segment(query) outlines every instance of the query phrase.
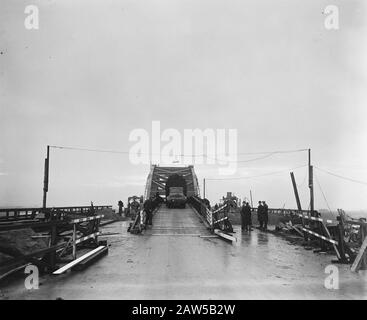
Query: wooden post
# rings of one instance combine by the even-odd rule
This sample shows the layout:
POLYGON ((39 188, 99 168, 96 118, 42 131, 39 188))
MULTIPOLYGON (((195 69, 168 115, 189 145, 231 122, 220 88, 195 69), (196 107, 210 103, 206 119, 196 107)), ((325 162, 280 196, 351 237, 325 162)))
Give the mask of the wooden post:
MULTIPOLYGON (((318 225, 319 234, 327 237, 328 238, 329 238, 324 228, 326 228, 321 220, 320 222, 319 220, 318 225)), ((322 252, 326 252, 327 250, 326 240, 325 242, 321 237, 320 240, 320 247, 322 252)))
MULTIPOLYGON (((367 238, 367 224, 364 224, 360 226, 361 232, 361 249, 359 250, 363 250, 362 247, 363 247, 363 243, 365 243, 367 238)), ((361 270, 366 270, 367 268, 367 257, 366 250, 362 251, 364 252, 362 256, 361 261, 359 266, 361 270)), ((365 245, 366 247, 366 244, 365 245)))
POLYGON ((340 261, 343 263, 347 262, 347 259, 345 255, 344 236, 344 217, 342 212, 340 210, 339 215, 338 234, 338 248, 340 255, 340 261))
MULTIPOLYGON (((293 172, 290 172, 291 179, 295 196, 297 205, 297 210, 299 210, 302 215, 301 222, 302 222, 302 226, 304 229, 306 225, 305 222, 300 201, 297 187, 295 177, 293 172)), ((304 240, 307 241, 309 240, 307 232, 303 232, 304 240)))
MULTIPOLYGON (((322 229, 323 227, 323 232, 326 237, 330 239, 331 239, 331 236, 329 231, 326 225, 322 222, 320 222, 322 229)), ((340 261, 341 257, 336 245, 333 242, 333 247, 338 259, 339 259, 340 261)))
MULTIPOLYGON (((56 224, 54 224, 51 226, 51 230, 50 245, 51 247, 55 245, 56 245, 57 239, 57 228, 56 224)), ((56 263, 56 251, 52 251, 49 255, 49 263, 52 271, 54 271, 56 263)), ((51 218, 51 223, 53 220, 51 216, 51 218)))
POLYGON ((310 198, 310 206, 311 216, 315 215, 314 214, 314 197, 313 178, 313 167, 311 164, 311 149, 308 149, 308 165, 309 171, 308 169, 309 176, 309 180, 310 198))
POLYGON ((44 210, 46 208, 47 196, 49 180, 49 150, 50 148, 48 144, 47 149, 47 156, 45 160, 44 167, 44 179, 43 196, 43 206, 44 210))
POLYGON ((74 223, 73 226, 73 241, 72 239, 73 243, 73 249, 72 253, 73 259, 74 260, 77 258, 76 253, 76 234, 77 232, 76 227, 76 223, 74 223))
POLYGON ((300 211, 302 210, 300 201, 298 192, 296 183, 295 179, 294 174, 293 172, 290 172, 292 183, 293 187, 296 200, 297 205, 297 209, 300 211))

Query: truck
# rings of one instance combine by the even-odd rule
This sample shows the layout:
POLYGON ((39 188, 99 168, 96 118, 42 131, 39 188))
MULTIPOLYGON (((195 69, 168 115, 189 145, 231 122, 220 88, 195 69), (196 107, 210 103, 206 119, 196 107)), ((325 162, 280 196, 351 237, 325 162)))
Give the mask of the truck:
POLYGON ((184 191, 183 187, 169 187, 169 193, 167 197, 166 198, 166 206, 169 208, 185 208, 187 199, 185 195, 184 196, 184 191))

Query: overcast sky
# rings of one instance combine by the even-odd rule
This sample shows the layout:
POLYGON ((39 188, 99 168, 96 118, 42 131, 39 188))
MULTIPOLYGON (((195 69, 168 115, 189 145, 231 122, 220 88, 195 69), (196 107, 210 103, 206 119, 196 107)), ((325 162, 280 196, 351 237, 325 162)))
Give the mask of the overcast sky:
MULTIPOLYGON (((133 144, 128 138, 131 131, 140 127, 150 131, 153 120, 160 120, 162 129, 229 128, 238 129, 238 149, 239 153, 312 148, 313 164, 328 171, 358 180, 367 181, 367 62, 367 13, 365 0, 253 0, 86 0, 24 1, 2 0, 0 11, 0 160, 0 206, 39 206, 42 202, 43 164, 47 144, 128 151, 133 144), (24 7, 32 3, 39 7, 39 30, 27 30, 24 26, 24 7), (329 4, 338 5, 340 18, 339 30, 326 30, 324 8, 329 4)), ((132 165, 126 155, 51 149, 48 205, 87 205, 91 199, 97 204, 116 204, 119 199, 126 201, 128 196, 143 193, 150 165, 132 165)), ((307 164, 307 153, 302 153, 275 155, 266 159, 241 164, 233 177, 243 177, 243 180, 207 181, 207 195, 213 203, 230 190, 243 199, 252 189, 255 200, 267 200, 270 207, 296 207, 288 169, 307 164), (283 170, 280 174, 255 178, 245 178, 283 170)), ((315 174, 330 208, 358 209, 367 208, 367 186, 346 181, 316 170, 315 174)), ((295 170, 303 207, 308 207, 306 167, 295 170)), ((199 180, 219 177, 216 166, 195 166, 199 180)), ((327 203, 315 181, 316 208, 327 208, 327 203)), ((251 159, 255 156, 239 156, 240 160, 251 159)))

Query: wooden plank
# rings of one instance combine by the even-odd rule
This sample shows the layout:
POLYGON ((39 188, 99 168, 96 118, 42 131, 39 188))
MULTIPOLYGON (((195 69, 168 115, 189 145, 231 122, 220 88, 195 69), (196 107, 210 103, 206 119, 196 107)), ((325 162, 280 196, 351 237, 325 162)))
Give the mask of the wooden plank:
POLYGON ((228 217, 224 217, 224 218, 219 219, 215 221, 214 220, 214 224, 215 224, 228 219, 228 217))
POLYGON ((96 215, 98 216, 94 216, 82 218, 71 220, 70 222, 74 224, 77 223, 89 221, 103 218, 105 216, 103 215, 96 215))
POLYGON ((292 229, 296 231, 299 235, 303 237, 304 235, 297 227, 292 225, 292 227, 291 225, 292 229))
POLYGON ((87 236, 82 237, 75 240, 75 245, 80 243, 84 241, 92 238, 96 238, 99 235, 101 235, 101 232, 95 232, 95 233, 87 235, 87 236))
POLYGON ((93 250, 92 250, 86 254, 71 262, 67 264, 61 268, 53 272, 53 274, 58 275, 63 273, 79 263, 88 258, 88 257, 105 248, 104 246, 100 246, 93 250))
MULTIPOLYGON (((328 238, 332 238, 331 237, 330 233, 328 229, 322 221, 321 225, 322 223, 322 227, 328 238)), ((335 252, 339 260, 341 259, 341 257, 337 247, 335 243, 332 244, 335 252)))
POLYGON ((109 247, 105 246, 101 250, 97 252, 85 259, 71 269, 74 271, 74 270, 78 271, 83 270, 95 261, 108 253, 108 248, 109 247))
POLYGON ((333 244, 339 245, 338 244, 338 242, 334 240, 326 238, 326 237, 312 231, 302 227, 302 230, 317 237, 322 239, 333 244))
POLYGON ((214 229, 214 233, 223 238, 227 240, 236 242, 237 240, 236 238, 231 235, 228 234, 223 232, 222 231, 218 229, 214 229))
POLYGON ((358 271, 360 262, 366 250, 367 246, 367 236, 364 240, 362 245, 359 251, 357 256, 354 261, 352 265, 351 270, 354 272, 358 271))

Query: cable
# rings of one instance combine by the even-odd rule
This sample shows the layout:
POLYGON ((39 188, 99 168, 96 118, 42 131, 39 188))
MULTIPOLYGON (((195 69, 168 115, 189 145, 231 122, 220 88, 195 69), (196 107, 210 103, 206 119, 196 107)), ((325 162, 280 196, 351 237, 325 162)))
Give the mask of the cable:
POLYGON ((326 204, 331 214, 332 212, 332 211, 329 205, 325 195, 322 188, 320 182, 319 184, 319 180, 318 180, 316 175, 314 175, 315 178, 318 185, 320 189, 326 204))
POLYGON ((362 181, 353 179, 351 178, 345 177, 331 172, 320 168, 315 166, 313 166, 317 169, 323 172, 328 174, 339 178, 342 179, 352 182, 360 184, 365 185, 367 186, 367 182, 362 181))
POLYGON ((58 146, 50 145, 49 147, 51 148, 60 149, 74 150, 83 151, 93 152, 110 153, 116 153, 127 154, 130 152, 126 151, 106 150, 99 149, 95 149, 83 148, 76 147, 58 146))
POLYGON ((306 180, 307 176, 307 172, 306 172, 302 182, 300 185, 296 184, 297 186, 297 188, 301 189, 299 188, 303 187, 304 184, 306 180))
POLYGON ((288 172, 292 170, 298 169, 306 166, 307 165, 304 165, 300 166, 286 170, 280 171, 272 172, 265 174, 252 176, 246 177, 242 177, 224 178, 207 178, 206 180, 210 181, 219 180, 238 180, 255 178, 260 177, 273 175, 283 173, 288 172))
POLYGON ((308 149, 295 149, 293 150, 280 150, 274 151, 258 152, 240 153, 237 154, 240 155, 250 155, 263 154, 267 154, 288 153, 292 153, 299 152, 308 151, 308 149))
POLYGON ((271 157, 274 153, 270 153, 272 154, 267 154, 264 156, 251 159, 245 160, 237 160, 231 161, 233 160, 227 160, 215 158, 210 158, 212 157, 204 156, 208 159, 217 161, 221 162, 220 161, 228 163, 243 163, 250 162, 267 158, 271 157))
MULTIPOLYGON (((292 153, 308 151, 308 149, 295 149, 293 150, 278 150, 274 151, 256 152, 239 153, 235 154, 238 156, 243 155, 266 155, 263 157, 261 157, 253 159, 248 160, 244 160, 234 161, 237 162, 243 162, 254 161, 254 160, 266 158, 275 154, 279 154, 292 153)), ((202 154, 198 155, 188 155, 188 157, 207 157, 208 159, 208 155, 202 154)), ((209 158, 213 160, 219 160, 216 158, 209 158)), ((180 156, 187 156, 182 154, 181 154, 180 156)), ((226 155, 225 153, 223 154, 218 154, 221 155, 226 155)))
MULTIPOLYGON (((264 154, 265 156, 260 157, 252 159, 244 160, 237 160, 233 161, 229 160, 221 160, 217 158, 212 158, 206 154, 194 155, 188 155, 182 154, 176 156, 178 157, 189 157, 193 158, 198 157, 205 157, 205 158, 217 161, 221 161, 237 163, 243 163, 250 162, 263 159, 270 157, 275 154, 291 153, 298 152, 303 152, 309 149, 297 149, 295 150, 282 150, 267 152, 263 152, 241 153, 237 153, 237 155, 251 155, 264 154)), ((96 149, 81 147, 59 146, 54 145, 50 145, 50 148, 59 149, 73 150, 93 152, 106 153, 125 154, 129 154, 131 151, 108 150, 100 149, 96 149)), ((138 154, 153 155, 161 155, 161 153, 147 153, 141 152, 138 154)))

